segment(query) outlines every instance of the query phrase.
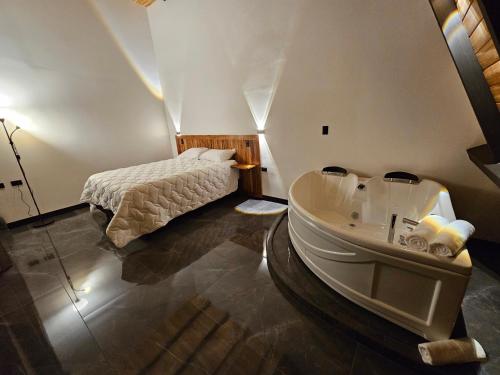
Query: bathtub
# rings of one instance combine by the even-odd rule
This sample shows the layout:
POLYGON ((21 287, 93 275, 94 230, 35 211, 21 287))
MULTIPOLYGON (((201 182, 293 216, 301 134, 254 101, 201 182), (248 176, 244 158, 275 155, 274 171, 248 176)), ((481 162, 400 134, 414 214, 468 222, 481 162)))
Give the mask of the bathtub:
POLYGON ((319 171, 313 171, 300 176, 292 185, 289 192, 289 233, 291 242, 296 252, 312 272, 333 289, 355 303, 431 341, 450 338, 471 273, 472 265, 468 252, 465 248, 455 258, 443 258, 430 254, 406 250, 404 236, 420 219, 429 214, 438 214, 454 221, 455 217, 448 190, 436 182, 424 179, 418 183, 388 181, 382 177, 362 178, 352 173, 344 175, 326 175, 319 171))

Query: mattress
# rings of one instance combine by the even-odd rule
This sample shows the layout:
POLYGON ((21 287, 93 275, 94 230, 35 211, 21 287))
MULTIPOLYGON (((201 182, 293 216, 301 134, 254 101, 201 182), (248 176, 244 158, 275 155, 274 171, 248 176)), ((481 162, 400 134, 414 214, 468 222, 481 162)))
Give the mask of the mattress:
POLYGON ((220 198, 237 190, 238 184, 238 171, 230 166, 236 161, 215 162, 206 160, 175 158, 156 162, 98 173, 89 177, 84 187, 81 197, 81 202, 97 205, 112 211, 114 215, 106 229, 106 234, 115 245, 120 248, 144 234, 152 232, 165 225, 174 218, 220 198))

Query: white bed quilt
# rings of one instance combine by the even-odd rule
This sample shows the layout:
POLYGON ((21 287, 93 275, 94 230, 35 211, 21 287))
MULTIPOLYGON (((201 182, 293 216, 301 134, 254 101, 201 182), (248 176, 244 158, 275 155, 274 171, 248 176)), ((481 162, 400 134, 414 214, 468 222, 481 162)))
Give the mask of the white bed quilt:
POLYGON ((98 173, 89 177, 84 187, 81 198, 81 202, 97 205, 112 211, 114 215, 106 230, 106 234, 116 246, 120 248, 144 234, 152 232, 165 225, 174 218, 220 198, 237 190, 238 184, 238 171, 230 167, 235 161, 217 162, 202 160, 177 158, 98 173))

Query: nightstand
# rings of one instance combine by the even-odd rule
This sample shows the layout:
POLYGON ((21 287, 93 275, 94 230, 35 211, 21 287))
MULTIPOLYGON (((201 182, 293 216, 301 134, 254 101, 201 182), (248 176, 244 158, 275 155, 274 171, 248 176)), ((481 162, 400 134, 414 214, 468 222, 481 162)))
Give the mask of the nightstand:
POLYGON ((259 198, 262 196, 261 175, 261 171, 259 165, 255 164, 234 164, 230 167, 240 170, 240 181, 239 186, 241 191, 253 197, 259 198))

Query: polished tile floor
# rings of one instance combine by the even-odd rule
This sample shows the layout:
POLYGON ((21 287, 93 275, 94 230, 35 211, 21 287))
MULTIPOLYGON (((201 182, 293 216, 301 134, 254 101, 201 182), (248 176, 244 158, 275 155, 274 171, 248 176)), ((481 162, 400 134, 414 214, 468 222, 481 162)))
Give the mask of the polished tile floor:
MULTIPOLYGON (((233 208, 245 199, 232 195, 173 221, 164 228, 133 242, 123 249, 115 250, 92 222, 85 208, 58 217, 55 224, 45 229, 18 228, 2 234, 2 241, 9 251, 16 266, 0 276, 0 374, 56 374, 60 373, 91 374, 177 373, 212 374, 392 374, 415 373, 404 362, 325 321, 301 307, 277 286, 270 274, 263 252, 263 238, 276 216, 249 216, 238 213, 233 208)), ((481 304, 481 299, 495 300, 496 308, 477 318, 499 320, 500 282, 497 274, 479 268, 470 286, 472 303, 481 304)), ((498 357, 490 360, 489 367, 478 368, 477 373, 493 374, 498 368, 498 357)), ((499 338, 498 325, 492 324, 490 342, 499 338)), ((485 323, 472 320, 471 325, 485 323)))

